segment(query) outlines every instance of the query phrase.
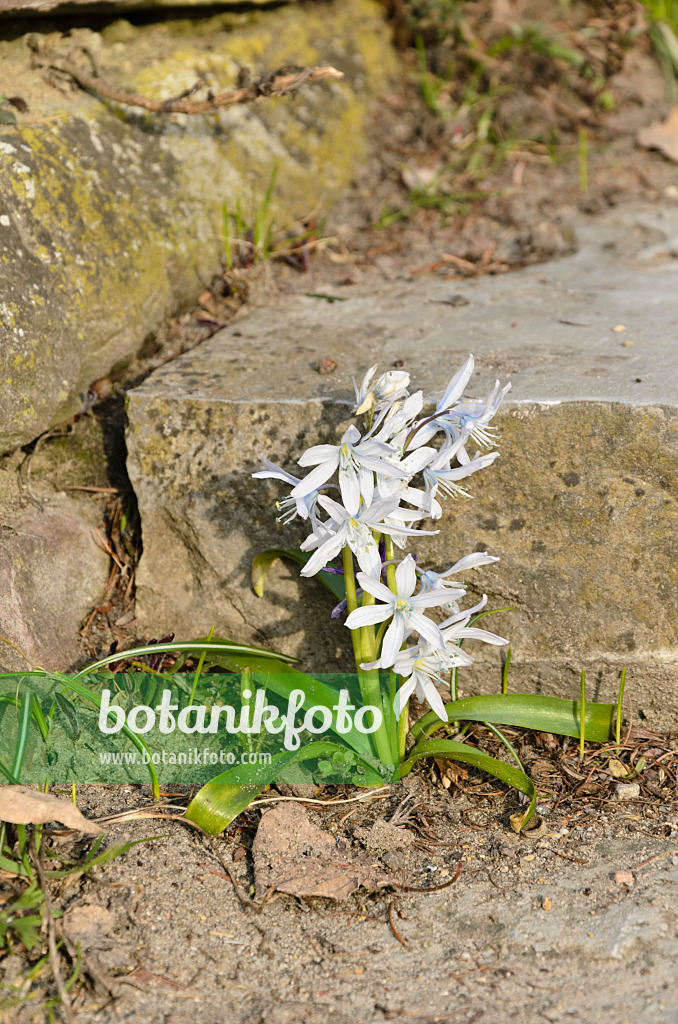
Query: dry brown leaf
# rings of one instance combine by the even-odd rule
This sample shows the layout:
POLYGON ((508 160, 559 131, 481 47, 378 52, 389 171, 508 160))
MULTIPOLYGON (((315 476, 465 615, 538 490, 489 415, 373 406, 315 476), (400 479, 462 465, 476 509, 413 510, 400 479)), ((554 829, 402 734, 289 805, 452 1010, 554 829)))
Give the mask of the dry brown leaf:
POLYGON ((608 764, 608 769, 615 778, 625 778, 630 774, 627 767, 619 760, 614 758, 611 758, 608 764))
POLYGON ((339 840, 311 823, 305 808, 295 802, 286 802, 277 805, 262 816, 253 844, 255 883, 258 896, 264 897, 272 885, 281 892, 299 896, 319 896, 340 900, 347 899, 360 885, 372 890, 388 884, 390 879, 363 851, 355 852, 345 840, 339 840))
POLYGON ((0 786, 0 820, 18 824, 40 824, 52 821, 57 821, 69 828, 85 833, 97 834, 103 831, 100 826, 85 818, 79 810, 69 800, 61 799, 51 794, 42 792, 22 786, 0 786))
POLYGON ((678 163, 678 104, 672 108, 665 122, 654 122, 647 127, 639 130, 637 138, 640 145, 648 149, 657 149, 674 162, 678 163))

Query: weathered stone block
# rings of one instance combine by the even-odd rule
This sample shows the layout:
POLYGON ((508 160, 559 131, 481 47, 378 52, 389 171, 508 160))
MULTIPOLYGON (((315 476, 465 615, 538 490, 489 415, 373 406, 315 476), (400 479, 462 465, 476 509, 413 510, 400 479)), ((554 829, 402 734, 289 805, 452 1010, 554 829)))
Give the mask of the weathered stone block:
MULTIPOLYGON (((40 17, 46 14, 55 15, 71 15, 76 11, 95 11, 99 13, 103 11, 114 14, 118 12, 123 13, 132 9, 157 9, 183 7, 219 7, 238 6, 241 0, 220 0, 219 5, 212 0, 0 0, 0 18, 24 16, 40 17)), ((277 2, 275 0, 248 0, 248 4, 263 6, 277 2)), ((288 4, 297 0, 287 0, 288 4)))
POLYGON ((70 435, 47 441, 26 461, 21 451, 0 461, 0 647, 0 670, 22 670, 30 665, 64 671, 82 656, 78 644, 78 630, 85 615, 101 600, 108 575, 109 557, 93 539, 102 521, 101 495, 72 491, 71 487, 98 487, 106 484, 104 451, 100 427, 93 421, 82 421, 70 435))
MULTIPOLYGON (((471 577, 474 592, 488 592, 491 607, 515 607, 493 621, 513 645, 513 686, 575 695, 581 667, 587 668, 590 698, 612 698, 621 666, 627 665, 636 714, 663 721, 678 711, 678 534, 678 366, 673 305, 666 302, 678 279, 666 243, 678 223, 637 211, 621 211, 595 227, 579 223, 580 252, 555 264, 468 282, 422 281, 383 288, 378 295, 346 291, 347 301, 330 305, 300 297, 241 318, 206 344, 159 370, 129 395, 129 469, 140 505, 144 550, 137 577, 138 612, 155 633, 172 628, 183 636, 209 629, 298 653, 308 667, 320 671, 348 665, 348 632, 327 618, 331 602, 314 582, 298 582, 295 568, 277 570, 262 602, 253 595, 248 579, 251 558, 261 547, 295 545, 302 534, 297 526, 275 527, 272 500, 276 486, 248 479, 262 451, 289 469, 308 444, 334 437, 349 412, 350 378, 378 360, 383 370, 399 358, 428 395, 436 398, 470 349, 476 354, 478 370, 468 393, 482 395, 496 377, 513 380, 514 388, 498 420, 502 436, 498 463, 469 482, 474 497, 449 503, 437 536, 416 544, 423 562, 441 570, 469 551, 489 549, 503 560, 471 577), (335 375, 321 376, 314 369, 317 359, 329 355, 339 364, 335 375), (470 304, 454 308, 444 302, 452 291, 463 293, 470 304)), ((499 651, 485 648, 461 680, 465 689, 500 688, 499 651)))
POLYGON ((335 64, 346 74, 343 80, 304 86, 295 97, 269 99, 203 116, 151 115, 96 99, 81 90, 59 91, 45 87, 45 71, 33 67, 26 38, 0 44, 0 61, 9 80, 19 82, 30 111, 16 127, 2 125, 0 145, 0 453, 24 443, 75 412, 89 383, 131 360, 146 340, 184 300, 194 297, 223 265, 222 206, 240 199, 247 219, 261 205, 275 165, 279 169, 271 213, 283 224, 305 215, 319 201, 330 203, 348 183, 363 154, 369 98, 380 91, 394 65, 382 12, 369 0, 344 0, 328 5, 233 14, 138 28, 119 21, 99 34, 80 28, 66 37, 40 36, 44 61, 79 55, 81 46, 96 56, 100 77, 119 88, 157 99, 172 97, 193 85, 200 74, 215 92, 234 84, 241 66, 259 74, 289 64, 335 64))

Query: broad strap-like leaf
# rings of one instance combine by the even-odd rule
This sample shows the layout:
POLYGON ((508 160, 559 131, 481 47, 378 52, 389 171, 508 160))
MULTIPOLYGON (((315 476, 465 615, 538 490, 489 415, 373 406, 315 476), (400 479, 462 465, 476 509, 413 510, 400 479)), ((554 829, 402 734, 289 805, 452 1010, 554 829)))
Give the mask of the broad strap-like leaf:
POLYGON ((77 681, 89 674, 109 664, 142 656, 176 652, 185 652, 200 653, 205 650, 209 654, 226 657, 230 654, 266 658, 270 658, 278 662, 293 663, 299 659, 263 648, 221 640, 198 639, 190 641, 174 641, 142 646, 134 649, 117 652, 102 659, 84 668, 74 676, 73 680, 77 681))
MULTIPOLYGON (((186 819, 193 822, 210 835, 220 834, 256 797, 268 785, 272 783, 282 770, 290 765, 334 754, 338 751, 345 751, 346 747, 331 741, 316 741, 293 751, 288 751, 274 755, 269 764, 238 765, 219 775, 201 788, 189 805, 185 815, 186 819)), ((364 784, 378 786, 383 785, 384 780, 365 762, 361 764, 365 771, 364 784)))
POLYGON ((537 795, 533 781, 520 769, 490 756, 464 743, 445 739, 423 740, 415 746, 401 766, 400 773, 401 777, 407 775, 418 760, 428 757, 446 757, 452 760, 468 763, 497 778, 530 797, 530 803, 522 821, 522 828, 529 821, 535 811, 537 795))
MULTIPOLYGON (((252 562, 251 576, 253 588, 258 597, 262 597, 264 593, 265 581, 270 569, 275 562, 283 558, 291 560, 303 566, 311 559, 312 553, 308 554, 295 549, 283 549, 275 548, 265 550, 257 555, 252 562)), ((346 595, 343 575, 320 570, 315 576, 339 601, 345 600, 346 595)))
MULTIPOLYGON (((271 690, 279 696, 287 698, 292 690, 298 689, 304 691, 305 699, 302 707, 305 712, 315 706, 323 706, 332 709, 339 701, 339 690, 286 664, 269 659, 258 659, 238 654, 220 660, 219 664, 232 671, 250 668, 255 675, 254 679, 256 684, 271 690)), ((349 732, 341 734, 341 740, 360 754, 372 754, 372 747, 369 736, 352 727, 349 732)))
MULTIPOLYGON (((579 713, 580 705, 578 701, 548 696, 529 694, 496 694, 465 698, 445 704, 445 708, 450 721, 484 721, 501 725, 509 725, 578 738, 580 734, 579 713)), ((610 736, 612 717, 617 705, 590 702, 585 703, 585 739, 591 742, 606 742, 610 736)), ((418 742, 444 724, 433 712, 429 712, 416 722, 411 731, 413 739, 418 742)))

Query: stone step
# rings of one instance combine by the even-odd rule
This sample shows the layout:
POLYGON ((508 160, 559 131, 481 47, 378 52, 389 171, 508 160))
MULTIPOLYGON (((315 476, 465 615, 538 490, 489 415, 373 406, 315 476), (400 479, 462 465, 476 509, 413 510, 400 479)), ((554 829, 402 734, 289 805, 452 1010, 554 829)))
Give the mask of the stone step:
MULTIPOLYGON (((384 371, 400 360, 426 394, 436 399, 470 350, 478 366, 468 393, 482 396, 496 378, 514 387, 499 416, 501 456, 493 468, 471 479, 472 498, 448 502, 438 535, 416 544, 421 562, 441 570, 471 550, 489 550, 502 560, 469 578, 473 592, 488 593, 491 607, 515 606, 492 622, 513 643, 513 686, 574 697, 581 668, 586 667, 590 699, 614 699, 620 668, 627 664, 636 718, 665 722, 678 712, 678 544, 676 510, 678 491, 678 211, 625 207, 596 220, 575 219, 578 253, 557 262, 475 280, 443 280, 421 275, 374 290, 338 286, 330 290, 347 302, 296 296, 243 317, 198 348, 162 368, 129 394, 129 470, 140 504, 144 550, 137 578, 138 613, 156 636, 170 628, 184 635, 214 631, 244 640, 257 640, 301 657, 306 667, 319 671, 349 666, 347 630, 328 617, 331 604, 317 583, 297 580, 296 569, 274 569, 265 599, 255 598, 248 580, 252 557, 263 547, 296 545, 303 534, 297 526, 276 526, 273 502, 276 486, 249 479, 261 451, 290 470, 307 445, 333 439, 349 414, 353 375, 359 378, 373 361, 384 371), (316 363, 326 357, 338 364, 335 373, 319 375, 316 363)), ((499 688, 499 651, 487 648, 461 683, 467 691, 499 688)))

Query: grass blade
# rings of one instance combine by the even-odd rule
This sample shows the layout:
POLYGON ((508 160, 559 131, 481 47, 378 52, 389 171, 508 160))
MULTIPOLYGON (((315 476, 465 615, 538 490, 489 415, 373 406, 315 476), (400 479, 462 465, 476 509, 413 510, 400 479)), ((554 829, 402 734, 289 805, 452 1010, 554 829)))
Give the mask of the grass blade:
POLYGON ((585 679, 585 670, 582 669, 580 683, 580 694, 579 737, 579 756, 580 764, 584 757, 584 748, 586 733, 586 728, 585 724, 586 714, 585 679))
POLYGON ((626 676, 626 666, 622 669, 619 687, 616 711, 615 736, 617 745, 619 746, 621 733, 621 720, 623 704, 626 676))
POLYGON ((20 778, 26 751, 33 705, 33 692, 29 690, 25 692, 20 711, 19 723, 14 756, 11 772, 14 779, 18 782, 20 778))
MULTIPOLYGON (((154 799, 158 800, 160 796, 159 780, 151 759, 151 753, 143 738, 131 731, 126 724, 122 726, 122 731, 142 755, 145 751, 149 756, 147 766, 151 780, 152 790, 154 799)), ((96 708, 101 709, 101 698, 78 681, 78 677, 71 678, 57 673, 48 673, 56 682, 64 687, 72 690, 84 699, 94 704, 96 708)))
MULTIPOLYGON (((193 702, 199 679, 204 665, 206 654, 207 651, 203 650, 200 657, 196 670, 189 699, 189 705, 193 704, 193 702)), ((212 626, 208 635, 208 640, 211 640, 214 632, 214 628, 212 626)))
POLYGON ((494 735, 499 739, 509 752, 515 761, 518 767, 522 772, 523 766, 515 749, 506 736, 494 725, 488 722, 482 724, 494 735))

